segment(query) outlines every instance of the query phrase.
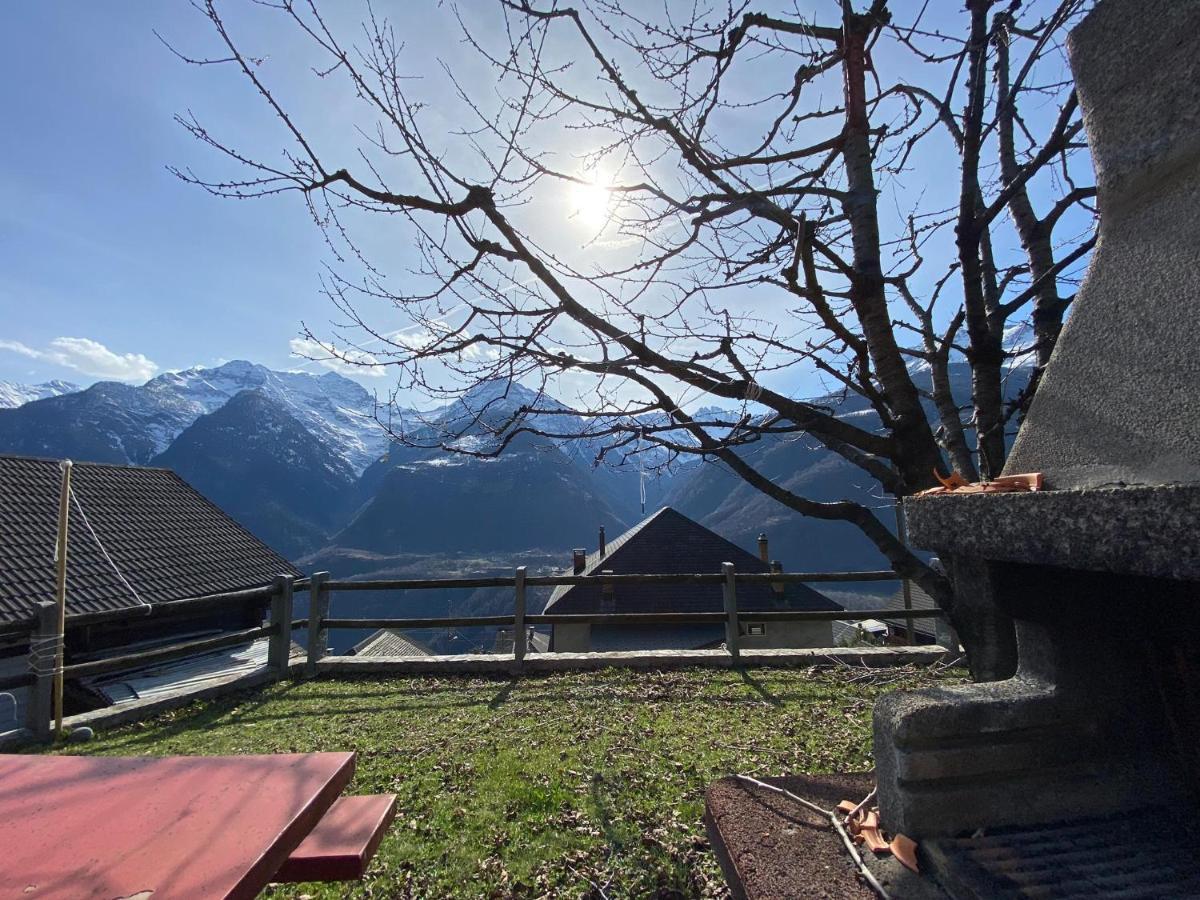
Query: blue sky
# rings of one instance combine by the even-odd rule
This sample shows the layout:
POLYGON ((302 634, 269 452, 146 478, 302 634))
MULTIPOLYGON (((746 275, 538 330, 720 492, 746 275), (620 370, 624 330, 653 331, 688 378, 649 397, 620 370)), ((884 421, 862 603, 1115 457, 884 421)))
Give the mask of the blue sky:
MULTIPOLYGON (((218 101, 210 74, 180 64, 155 37, 152 30, 181 35, 198 30, 201 20, 186 4, 129 0, 120 3, 26 3, 7 7, 0 67, 7 123, 0 134, 0 310, 0 379, 30 381, 59 377, 86 383, 99 377, 141 379, 147 372, 246 357, 280 368, 289 366, 288 343, 303 316, 318 320, 328 313, 326 301, 314 291, 314 273, 323 245, 311 224, 275 204, 226 203, 180 183, 165 166, 204 163, 202 150, 171 120, 175 112, 218 101), (61 337, 85 339, 103 347, 53 344, 61 337), (15 341, 31 352, 14 351, 15 341)), ((246 107, 244 92, 234 89, 227 98, 237 110, 246 107)))
MULTIPOLYGON (((319 367, 292 357, 290 347, 305 322, 320 334, 336 314, 317 283, 329 251, 295 196, 244 202, 218 199, 173 177, 167 165, 213 173, 215 158, 172 121, 175 114, 192 110, 205 125, 260 152, 276 152, 284 145, 276 123, 248 85, 229 69, 183 65, 155 36, 156 29, 184 51, 202 55, 215 49, 207 24, 184 0, 123 0, 117 3, 22 2, 6 7, 0 61, 5 118, 0 147, 0 380, 35 382, 58 377, 86 384, 101 378, 138 382, 165 370, 246 358, 276 368, 319 367)), ((307 62, 293 36, 265 30, 261 14, 236 2, 226 4, 249 53, 267 47, 263 71, 307 124, 335 149, 355 122, 344 91, 305 79, 307 62)), ((428 3, 428 13, 411 14, 424 3, 383 4, 404 27, 416 69, 453 57, 469 78, 488 78, 486 71, 462 52, 446 5, 428 3)), ((403 266, 408 254, 401 232, 368 235, 373 251, 403 266)), ((344 27, 355 23, 359 3, 324 4, 344 27)), ((386 379, 363 378, 368 387, 383 387, 386 379)))

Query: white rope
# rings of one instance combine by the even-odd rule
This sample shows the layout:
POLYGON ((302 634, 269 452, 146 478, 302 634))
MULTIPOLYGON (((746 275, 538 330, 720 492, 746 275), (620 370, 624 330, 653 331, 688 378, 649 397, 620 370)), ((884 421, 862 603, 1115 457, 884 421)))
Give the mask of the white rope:
POLYGON ((63 644, 62 635, 53 634, 51 635, 35 635, 30 638, 29 667, 34 674, 40 676, 51 676, 59 674, 61 667, 59 663, 59 651, 63 644))
POLYGON ((113 560, 92 527, 73 488, 69 488, 70 497, 83 522, 96 545, 120 581, 128 590, 140 606, 145 607, 148 613, 152 608, 151 604, 143 600, 132 585, 127 579, 113 560))

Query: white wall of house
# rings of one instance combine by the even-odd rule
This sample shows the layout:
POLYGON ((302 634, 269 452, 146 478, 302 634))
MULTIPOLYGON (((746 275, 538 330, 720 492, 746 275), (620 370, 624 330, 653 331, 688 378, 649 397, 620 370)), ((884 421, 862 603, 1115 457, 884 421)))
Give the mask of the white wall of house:
MULTIPOLYGON (((832 622, 756 622, 750 613, 740 616, 741 636, 740 646, 744 649, 825 648, 834 646, 832 622), (763 629, 763 634, 752 634, 759 626, 763 629)), ((590 624, 553 625, 554 632, 552 648, 553 652, 588 652, 592 650, 590 624)))
POLYGON ((591 648, 591 626, 586 624, 553 625, 553 635, 551 648, 552 652, 589 652, 591 648))
POLYGON ((808 622, 763 622, 754 620, 752 613, 743 613, 738 615, 741 634, 740 645, 742 649, 824 648, 833 646, 833 623, 828 621, 808 622), (759 628, 763 629, 761 634, 754 634, 759 628))

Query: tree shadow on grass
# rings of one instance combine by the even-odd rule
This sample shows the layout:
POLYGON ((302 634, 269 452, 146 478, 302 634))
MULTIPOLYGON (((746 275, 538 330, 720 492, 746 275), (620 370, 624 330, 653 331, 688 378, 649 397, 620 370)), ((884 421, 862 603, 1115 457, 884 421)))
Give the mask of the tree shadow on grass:
POLYGON ((784 705, 784 701, 779 697, 767 690, 760 681, 752 675, 745 669, 740 669, 739 672, 742 682, 753 690, 764 700, 771 705, 778 708, 784 705))

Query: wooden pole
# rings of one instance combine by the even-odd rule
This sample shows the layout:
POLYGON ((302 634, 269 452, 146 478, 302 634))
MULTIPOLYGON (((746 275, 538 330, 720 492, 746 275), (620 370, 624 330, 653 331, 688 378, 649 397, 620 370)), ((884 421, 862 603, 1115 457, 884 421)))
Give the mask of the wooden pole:
MULTIPOLYGON (((895 504, 895 512, 897 528, 897 537, 907 548, 907 535, 906 522, 901 501, 898 497, 895 504)), ((904 609, 911 612, 912 607, 911 581, 905 577, 901 582, 904 609)), ((915 636, 914 621, 911 616, 906 616, 906 630, 907 644, 911 646, 915 644, 915 636)))
POLYGON ((307 656, 305 671, 306 676, 310 678, 317 677, 317 662, 326 655, 328 647, 328 632, 323 623, 328 618, 330 602, 326 583, 330 577, 328 572, 316 572, 310 577, 309 598, 307 656))
POLYGON ((38 602, 36 629, 31 636, 30 667, 34 674, 34 681, 27 710, 27 726, 37 741, 47 741, 51 736, 51 721, 53 717, 53 667, 46 655, 46 649, 58 633, 57 605, 49 600, 38 602))
POLYGON ((723 591, 726 620, 726 647, 735 664, 739 661, 740 656, 739 641, 739 625, 737 608, 735 568, 733 563, 726 562, 722 564, 722 572, 725 578, 723 591))
POLYGON ((518 667, 522 666, 527 650, 525 617, 526 613, 526 589, 525 585, 526 567, 522 565, 515 570, 514 618, 514 657, 518 667))
POLYGON ((69 504, 73 463, 68 459, 60 463, 62 474, 61 480, 56 555, 57 567, 56 571, 57 641, 53 687, 53 700, 56 738, 63 737, 63 679, 65 624, 66 580, 68 544, 69 504))
POLYGON ((293 611, 293 602, 294 580, 293 576, 281 574, 275 577, 273 584, 274 592, 271 602, 271 625, 277 629, 269 636, 268 661, 276 680, 287 677, 289 668, 293 611))

